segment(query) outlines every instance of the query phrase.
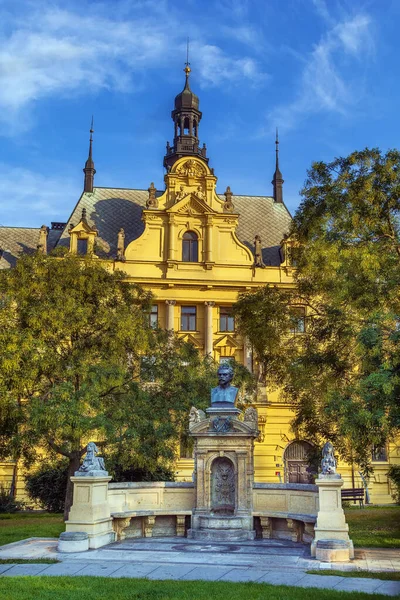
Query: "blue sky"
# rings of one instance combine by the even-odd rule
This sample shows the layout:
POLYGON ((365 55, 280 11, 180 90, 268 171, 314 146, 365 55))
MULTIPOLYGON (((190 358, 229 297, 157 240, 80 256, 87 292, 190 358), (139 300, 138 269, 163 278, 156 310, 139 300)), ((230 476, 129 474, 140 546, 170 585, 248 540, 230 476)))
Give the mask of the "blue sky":
POLYGON ((174 97, 183 87, 187 35, 190 39, 191 87, 199 96, 203 118, 199 128, 200 140, 207 144, 210 163, 218 177, 217 191, 223 192, 228 184, 235 194, 270 195, 274 161, 274 127, 279 126, 285 203, 294 213, 307 170, 314 160, 327 160, 366 147, 395 148, 400 137, 399 114, 400 1, 396 0, 109 0, 1 0, 0 11, 0 225, 36 226, 67 218, 81 193, 91 114, 95 118, 94 153, 97 186, 147 188, 152 180, 163 190, 163 158, 166 140, 172 141, 174 127, 170 118, 174 97))

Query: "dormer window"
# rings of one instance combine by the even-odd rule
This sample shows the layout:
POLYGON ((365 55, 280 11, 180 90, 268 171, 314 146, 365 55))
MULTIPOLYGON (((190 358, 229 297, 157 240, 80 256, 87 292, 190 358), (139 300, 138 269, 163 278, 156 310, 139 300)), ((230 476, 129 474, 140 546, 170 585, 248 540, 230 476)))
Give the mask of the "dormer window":
POLYGON ((198 237, 196 233, 192 231, 188 231, 184 233, 182 241, 182 261, 187 262, 198 262, 198 237))
POLYGON ((88 252, 88 240, 87 238, 85 239, 78 239, 77 244, 77 254, 82 255, 86 255, 88 252))

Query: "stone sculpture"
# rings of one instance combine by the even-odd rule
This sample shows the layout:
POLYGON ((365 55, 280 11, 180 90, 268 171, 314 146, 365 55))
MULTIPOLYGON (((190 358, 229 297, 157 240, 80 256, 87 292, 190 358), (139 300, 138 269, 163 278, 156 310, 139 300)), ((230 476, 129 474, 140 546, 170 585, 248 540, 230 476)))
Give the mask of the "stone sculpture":
POLYGON ((193 406, 190 411, 189 416, 189 428, 197 423, 198 423, 206 418, 206 416, 203 410, 198 409, 193 406))
POLYGON ((334 455, 334 450, 333 446, 331 442, 326 442, 323 448, 322 453, 323 457, 321 463, 321 471, 322 475, 332 475, 336 474, 336 461, 334 455))
POLYGON ((180 190, 176 193, 175 200, 177 202, 181 200, 186 196, 187 196, 187 192, 185 190, 183 185, 181 185, 180 188, 180 190))
POLYGON ((234 208, 234 206, 232 200, 233 192, 232 194, 230 186, 227 186, 226 190, 224 193, 225 197, 225 201, 223 206, 224 212, 233 212, 234 208))
POLYGON ((212 469, 212 487, 211 491, 212 499, 212 510, 216 513, 233 513, 235 505, 235 474, 232 462, 226 458, 218 458, 213 462, 212 469))
POLYGON ((98 453, 98 448, 94 442, 89 442, 87 445, 87 451, 86 456, 83 462, 78 471, 75 472, 75 476, 86 476, 90 477, 97 476, 108 476, 108 473, 105 468, 104 459, 101 457, 95 455, 98 453))
POLYGON ((154 182, 151 182, 149 189, 148 187, 148 192, 149 194, 148 199, 146 203, 146 208, 158 208, 158 201, 156 197, 156 193, 157 191, 154 185, 154 182))
POLYGON ((265 265, 263 261, 262 254, 262 250, 261 237, 258 235, 255 236, 254 245, 255 248, 254 253, 254 266, 256 267, 265 268, 265 265))
POLYGON ((238 388, 231 386, 231 382, 233 378, 233 371, 232 367, 226 364, 221 364, 218 370, 218 377, 219 385, 211 390, 211 407, 220 406, 234 406, 238 393, 238 388))
POLYGON ((123 228, 120 228, 118 232, 117 241, 117 253, 116 260, 119 261, 125 261, 124 250, 125 252, 125 233, 123 228))
POLYGON ((251 424, 256 428, 258 425, 258 414, 257 410, 253 407, 249 407, 245 410, 244 417, 244 422, 251 424))

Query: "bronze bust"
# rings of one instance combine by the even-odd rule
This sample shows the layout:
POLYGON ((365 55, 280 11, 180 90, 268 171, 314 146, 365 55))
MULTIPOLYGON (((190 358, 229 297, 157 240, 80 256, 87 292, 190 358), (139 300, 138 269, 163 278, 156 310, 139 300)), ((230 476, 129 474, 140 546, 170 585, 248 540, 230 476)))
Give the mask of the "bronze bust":
POLYGON ((219 385, 211 390, 211 407, 226 406, 234 407, 238 392, 238 388, 231 386, 231 382, 233 378, 233 371, 232 367, 226 364, 221 364, 218 370, 218 377, 219 385))

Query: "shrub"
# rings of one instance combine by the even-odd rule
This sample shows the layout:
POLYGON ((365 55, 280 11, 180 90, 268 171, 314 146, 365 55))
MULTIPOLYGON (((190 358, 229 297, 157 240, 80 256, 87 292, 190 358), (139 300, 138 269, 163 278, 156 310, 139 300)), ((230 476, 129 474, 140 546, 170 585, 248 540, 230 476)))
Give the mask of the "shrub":
POLYGON ((394 487, 394 491, 392 495, 397 504, 400 504, 400 465, 391 465, 387 473, 388 478, 390 479, 394 487))
POLYGON ((68 465, 66 461, 62 460, 55 462, 44 462, 36 469, 30 472, 26 477, 26 487, 29 497, 49 512, 63 512, 64 508, 68 474, 68 465))
POLYGON ((11 491, 7 488, 0 484, 0 513, 11 513, 15 512, 24 508, 24 503, 20 501, 15 500, 15 498, 11 495, 11 491))

